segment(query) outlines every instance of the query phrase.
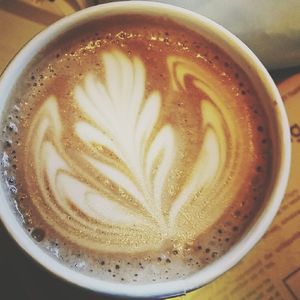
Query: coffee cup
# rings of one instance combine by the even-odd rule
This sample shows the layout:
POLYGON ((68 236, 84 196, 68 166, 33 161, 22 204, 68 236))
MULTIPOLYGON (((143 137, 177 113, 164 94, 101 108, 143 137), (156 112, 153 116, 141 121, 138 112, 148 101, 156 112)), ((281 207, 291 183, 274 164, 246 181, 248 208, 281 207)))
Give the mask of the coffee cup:
POLYGON ((207 284, 237 264, 254 246, 265 233, 281 203, 287 182, 290 162, 290 142, 288 122, 281 98, 270 76, 254 54, 238 39, 219 25, 193 12, 165 4, 137 1, 124 1, 92 7, 58 21, 32 39, 18 54, 3 73, 0 84, 2 132, 2 176, 0 216, 5 227, 22 249, 53 274, 74 284, 101 294, 137 298, 163 298, 183 294, 207 284))

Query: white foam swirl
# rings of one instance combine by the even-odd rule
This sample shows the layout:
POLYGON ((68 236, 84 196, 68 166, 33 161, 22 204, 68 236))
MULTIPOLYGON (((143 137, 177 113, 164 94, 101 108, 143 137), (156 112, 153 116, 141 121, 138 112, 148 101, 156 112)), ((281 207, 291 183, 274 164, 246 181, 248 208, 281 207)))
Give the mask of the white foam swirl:
POLYGON ((145 92, 146 76, 145 67, 141 59, 135 57, 131 59, 121 52, 116 50, 102 54, 105 73, 103 82, 92 73, 87 74, 82 85, 77 85, 74 89, 74 100, 79 109, 86 117, 73 123, 74 132, 84 144, 94 150, 96 144, 107 151, 96 158, 82 150, 75 153, 77 158, 70 156, 63 142, 63 121, 60 117, 58 101, 54 96, 48 98, 37 113, 30 129, 28 137, 29 156, 34 159, 33 165, 38 183, 38 187, 48 208, 48 213, 38 198, 34 200, 44 218, 64 236, 76 241, 76 230, 82 232, 81 239, 89 248, 117 252, 120 248, 126 252, 156 249, 167 239, 179 239, 183 242, 195 238, 216 220, 229 203, 213 199, 216 189, 215 184, 224 173, 227 167, 231 171, 237 146, 235 122, 221 112, 226 109, 222 101, 222 97, 214 91, 200 69, 187 60, 177 57, 168 57, 168 63, 174 91, 185 90, 184 79, 187 75, 194 77, 193 84, 207 94, 207 99, 199 99, 202 118, 203 138, 194 166, 172 203, 168 212, 162 211, 168 187, 167 181, 171 171, 177 164, 180 139, 171 124, 166 123, 157 128, 161 115, 161 92, 153 90, 147 97, 145 92), (199 218, 188 223, 185 216, 192 216, 196 207, 199 218), (218 210, 212 213, 214 205, 218 205, 218 210), (209 214, 210 220, 204 219, 209 214))

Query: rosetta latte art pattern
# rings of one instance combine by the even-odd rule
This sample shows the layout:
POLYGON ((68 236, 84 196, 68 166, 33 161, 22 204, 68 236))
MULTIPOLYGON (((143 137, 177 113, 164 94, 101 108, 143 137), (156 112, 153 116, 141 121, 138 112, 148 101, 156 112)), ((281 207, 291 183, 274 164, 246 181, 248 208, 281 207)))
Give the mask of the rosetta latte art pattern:
POLYGON ((236 160, 239 155, 238 151, 237 132, 234 122, 230 115, 221 113, 226 109, 219 94, 205 78, 203 71, 186 59, 175 56, 169 56, 166 61, 170 75, 170 89, 185 91, 185 76, 192 77, 194 86, 207 96, 199 100, 203 133, 202 142, 192 168, 175 196, 169 191, 172 184, 170 174, 178 167, 180 138, 172 124, 160 121, 163 100, 160 91, 156 90, 146 93, 147 74, 142 60, 137 57, 127 57, 122 51, 103 52, 101 58, 104 70, 103 81, 93 73, 85 74, 83 82, 74 87, 72 100, 84 117, 73 124, 73 131, 69 134, 76 136, 84 145, 83 149, 89 149, 102 154, 96 158, 82 150, 78 151, 76 160, 68 154, 67 147, 62 141, 64 122, 60 115, 58 101, 55 95, 49 96, 37 112, 31 125, 27 139, 27 154, 31 159, 41 197, 33 197, 32 201, 46 222, 60 234, 75 243, 79 242, 94 250, 116 252, 133 252, 160 249, 163 243, 172 240, 183 245, 195 239, 219 218, 228 205, 227 194, 237 191, 230 171, 241 163, 236 160), (172 201, 168 212, 163 209, 163 201, 172 201))

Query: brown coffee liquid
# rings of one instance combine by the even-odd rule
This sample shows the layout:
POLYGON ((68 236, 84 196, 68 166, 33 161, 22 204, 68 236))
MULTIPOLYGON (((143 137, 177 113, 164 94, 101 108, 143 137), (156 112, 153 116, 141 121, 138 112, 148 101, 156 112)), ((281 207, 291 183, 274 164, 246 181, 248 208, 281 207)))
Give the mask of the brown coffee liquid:
POLYGON ((2 168, 6 185, 28 232, 41 248, 71 268, 92 276, 111 281, 137 283, 159 282, 187 277, 224 254, 243 234, 262 206, 269 186, 272 169, 272 146, 267 117, 250 80, 234 61, 219 48, 196 33, 165 18, 153 18, 136 15, 109 18, 86 26, 80 31, 69 33, 49 47, 53 50, 42 54, 43 59, 30 68, 11 100, 3 130, 2 168))

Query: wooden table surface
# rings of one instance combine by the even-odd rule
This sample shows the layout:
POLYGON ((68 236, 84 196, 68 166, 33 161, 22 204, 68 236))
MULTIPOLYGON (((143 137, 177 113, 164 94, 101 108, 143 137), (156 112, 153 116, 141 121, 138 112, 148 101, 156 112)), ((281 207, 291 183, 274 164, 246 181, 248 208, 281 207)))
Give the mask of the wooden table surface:
MULTIPOLYGON (((61 281, 50 274, 39 266, 21 250, 10 237, 0 222, 0 299, 7 300, 32 300, 73 299, 77 300, 90 299, 108 299, 108 298, 90 293, 81 289, 61 281)), ((62 14, 61 8, 53 11, 45 10, 40 10, 39 7, 26 5, 26 2, 19 1, 17 6, 15 1, 2 1, 0 3, 0 26, 1 30, 0 47, 0 74, 10 60, 27 41, 44 28, 60 18, 62 14)), ((299 67, 282 70, 274 71, 271 74, 276 82, 280 81, 292 74, 300 71, 299 67)))

